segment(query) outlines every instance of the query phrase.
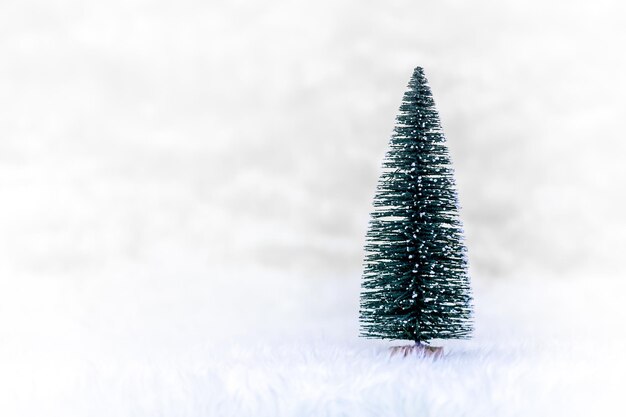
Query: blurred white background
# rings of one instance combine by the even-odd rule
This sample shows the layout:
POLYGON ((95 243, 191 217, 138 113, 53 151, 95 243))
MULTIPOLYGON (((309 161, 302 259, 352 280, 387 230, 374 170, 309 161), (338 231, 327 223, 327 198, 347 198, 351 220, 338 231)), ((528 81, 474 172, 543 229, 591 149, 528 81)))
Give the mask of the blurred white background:
POLYGON ((474 284, 480 288, 516 278, 565 280, 602 275, 621 279, 624 238, 626 96, 625 7, 619 1, 371 1, 357 0, 281 1, 47 0, 4 0, 0 5, 0 325, 4 359, 31 361, 43 344, 56 353, 109 349, 119 355, 153 346, 184 345, 261 325, 285 329, 305 314, 339 317, 355 329, 362 248, 375 185, 398 107, 414 66, 424 67, 438 105, 456 171, 474 284), (313 298, 310 290, 324 288, 313 298))
POLYGON ((623 216, 617 215, 624 200, 623 178, 625 69, 623 11, 618 2, 502 2, 326 1, 310 2, 178 1, 130 1, 91 2, 69 1, 5 1, 0 8, 1 87, 0 162, 2 187, 1 240, 3 267, 11 272, 38 273, 97 270, 116 262, 146 262, 154 253, 185 252, 216 266, 262 266, 310 275, 359 271, 362 241, 378 172, 401 97, 414 65, 426 67, 454 159, 474 275, 503 278, 515 273, 550 272, 558 275, 574 270, 616 267, 623 248, 623 216))

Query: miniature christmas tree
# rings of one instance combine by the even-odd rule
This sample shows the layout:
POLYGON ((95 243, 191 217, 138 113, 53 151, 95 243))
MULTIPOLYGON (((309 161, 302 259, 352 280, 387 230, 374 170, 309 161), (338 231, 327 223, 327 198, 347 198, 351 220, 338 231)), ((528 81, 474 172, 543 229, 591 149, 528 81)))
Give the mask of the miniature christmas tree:
POLYGON ((450 159, 434 101, 422 68, 416 67, 401 104, 377 189, 367 239, 361 298, 361 333, 363 337, 415 341, 417 346, 432 339, 468 338, 472 331, 472 298, 467 271, 466 248, 463 242, 463 232, 458 213, 458 202, 450 159))

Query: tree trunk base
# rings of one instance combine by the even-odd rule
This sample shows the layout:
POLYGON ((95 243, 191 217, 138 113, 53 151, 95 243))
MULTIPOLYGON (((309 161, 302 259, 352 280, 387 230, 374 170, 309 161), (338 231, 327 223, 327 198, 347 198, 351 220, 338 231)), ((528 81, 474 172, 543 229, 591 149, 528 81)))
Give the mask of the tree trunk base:
POLYGON ((444 351, 443 347, 435 347, 422 344, 413 344, 415 345, 399 346, 394 346, 390 348, 391 356, 400 355, 406 357, 410 355, 414 355, 420 357, 431 357, 435 359, 439 358, 443 355, 444 351))

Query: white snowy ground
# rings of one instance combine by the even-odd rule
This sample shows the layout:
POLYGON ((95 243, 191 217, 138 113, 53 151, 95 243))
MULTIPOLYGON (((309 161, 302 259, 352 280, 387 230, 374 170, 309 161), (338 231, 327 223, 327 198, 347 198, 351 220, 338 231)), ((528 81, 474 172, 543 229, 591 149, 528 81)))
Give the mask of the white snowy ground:
POLYGON ((447 353, 441 360, 388 358, 387 343, 357 339, 358 275, 349 279, 325 278, 304 287, 288 277, 256 272, 256 280, 222 272, 202 288, 191 264, 177 275, 163 264, 159 278, 138 268, 127 275, 81 288, 59 288, 57 284, 24 280, 1 291, 2 307, 0 350, 0 416, 220 416, 531 416, 624 415, 623 390, 625 341, 624 336, 623 283, 607 278, 563 280, 520 279, 480 286, 476 287, 477 331, 473 341, 442 341, 447 353), (31 297, 19 297, 19 288, 30 292, 31 297))

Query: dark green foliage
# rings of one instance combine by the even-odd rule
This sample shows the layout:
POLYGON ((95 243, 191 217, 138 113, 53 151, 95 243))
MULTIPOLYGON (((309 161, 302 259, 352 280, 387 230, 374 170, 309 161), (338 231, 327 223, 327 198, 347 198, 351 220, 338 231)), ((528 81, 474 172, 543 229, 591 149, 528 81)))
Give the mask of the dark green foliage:
POLYGON ((434 101, 422 68, 418 67, 414 71, 403 100, 377 189, 367 239, 361 299, 361 332, 364 337, 424 341, 432 339, 468 338, 472 330, 472 314, 471 297, 462 227, 458 214, 458 202, 450 159, 434 101))

